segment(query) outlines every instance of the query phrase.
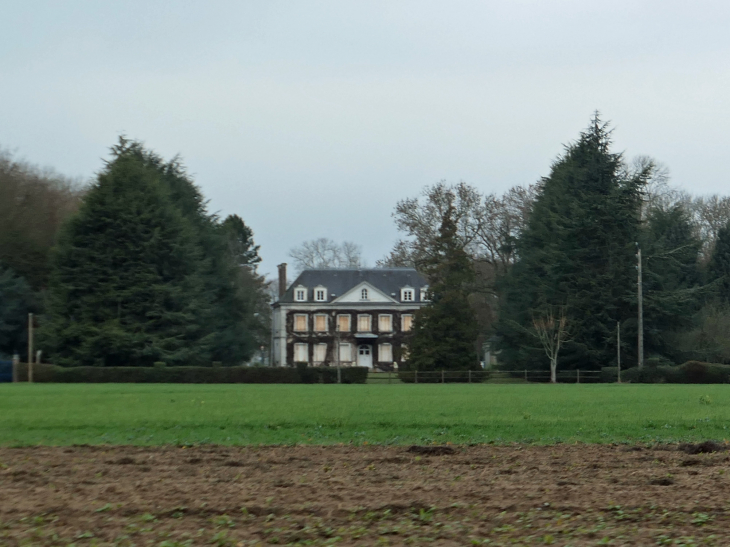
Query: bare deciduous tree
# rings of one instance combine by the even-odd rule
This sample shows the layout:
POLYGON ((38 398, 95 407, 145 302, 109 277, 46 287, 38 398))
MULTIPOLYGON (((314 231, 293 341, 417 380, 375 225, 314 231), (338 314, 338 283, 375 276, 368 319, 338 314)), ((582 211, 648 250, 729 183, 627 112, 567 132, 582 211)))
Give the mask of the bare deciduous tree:
POLYGON ((556 383, 557 363, 559 352, 561 347, 569 338, 568 320, 565 306, 558 306, 556 310, 553 306, 548 306, 543 312, 533 317, 532 321, 534 332, 532 333, 540 342, 550 362, 550 379, 551 383, 556 383))
POLYGON ((474 260, 486 262, 501 271, 515 261, 514 242, 525 225, 537 191, 537 185, 514 187, 501 196, 494 194, 484 196, 475 188, 463 182, 449 186, 443 181, 424 189, 420 197, 402 200, 397 203, 393 216, 397 227, 406 237, 398 241, 389 255, 378 262, 378 266, 398 266, 413 265, 428 259, 449 201, 453 202, 457 234, 461 246, 474 260))
POLYGON ((393 215, 397 228, 406 235, 406 239, 398 241, 393 252, 385 259, 377 262, 381 266, 394 266, 393 262, 417 264, 431 257, 433 245, 450 202, 454 205, 454 220, 457 226, 457 235, 460 245, 472 255, 472 245, 476 242, 480 219, 481 196, 477 190, 463 182, 455 185, 448 185, 443 181, 424 189, 420 197, 404 199, 397 203, 393 215))
POLYGON ((28 163, 14 159, 10 153, 0 150, 0 262, 28 280, 35 290, 46 285, 49 269, 49 253, 56 240, 60 227, 67 217, 76 211, 84 193, 82 185, 77 181, 71 180, 48 169, 42 169, 28 163))
POLYGON ((719 230, 730 222, 730 197, 715 194, 707 196, 693 196, 688 192, 671 186, 668 168, 647 156, 639 156, 633 160, 631 164, 624 167, 627 175, 634 173, 644 172, 648 173, 646 185, 644 189, 644 201, 642 209, 642 218, 646 221, 652 209, 660 209, 666 211, 678 206, 685 210, 689 215, 695 228, 695 234, 702 243, 699 260, 704 264, 708 263, 712 253, 719 230))
POLYGON ((706 264, 710 260, 719 231, 730 222, 730 197, 715 194, 708 196, 700 196, 689 199, 685 206, 694 222, 697 230, 697 234, 702 242, 701 257, 701 261, 706 264))
POLYGON ((312 240, 304 241, 301 245, 290 250, 289 255, 294 261, 295 268, 299 271, 307 269, 352 268, 358 268, 362 266, 361 253, 361 247, 354 243, 345 241, 341 244, 327 238, 320 238, 312 240))
POLYGON ((516 186, 510 189, 501 196, 493 194, 485 196, 482 206, 479 211, 480 217, 477 235, 478 243, 478 257, 493 265, 498 272, 503 272, 513 264, 516 258, 515 242, 526 226, 529 215, 538 190, 538 184, 527 186, 516 186))
POLYGON ((475 188, 463 182, 455 185, 448 185, 443 181, 424 189, 420 197, 398 201, 393 215, 397 227, 406 236, 397 241, 392 251, 376 264, 381 267, 417 267, 430 259, 436 237, 449 203, 453 204, 459 244, 472 258, 476 272, 476 282, 470 300, 484 330, 488 330, 495 320, 497 312, 497 299, 495 289, 495 282, 498 276, 506 271, 516 260, 515 242, 525 226, 538 190, 538 185, 520 186, 512 188, 502 195, 491 194, 484 196, 475 188))

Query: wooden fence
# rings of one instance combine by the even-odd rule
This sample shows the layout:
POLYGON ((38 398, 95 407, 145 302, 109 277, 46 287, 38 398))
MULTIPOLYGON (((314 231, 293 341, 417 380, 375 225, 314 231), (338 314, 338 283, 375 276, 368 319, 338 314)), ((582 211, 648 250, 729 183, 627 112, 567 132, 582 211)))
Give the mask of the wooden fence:
MULTIPOLYGON (((453 371, 441 370, 439 371, 409 371, 387 372, 369 372, 367 383, 378 384, 407 383, 550 383, 550 371, 528 370, 494 371, 489 370, 471 371, 453 371)), ((556 377, 557 383, 596 383, 601 381, 601 371, 594 371, 571 370, 573 371, 558 371, 556 377)))

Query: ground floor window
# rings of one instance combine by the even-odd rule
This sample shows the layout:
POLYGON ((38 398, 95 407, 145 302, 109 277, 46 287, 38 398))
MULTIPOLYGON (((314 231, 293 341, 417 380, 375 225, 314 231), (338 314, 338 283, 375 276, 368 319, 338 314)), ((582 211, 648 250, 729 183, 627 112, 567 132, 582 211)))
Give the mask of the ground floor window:
POLYGON ((391 344, 380 344, 378 354, 378 362, 393 362, 392 346, 391 344))
POLYGON ((326 359, 327 348, 327 344, 316 344, 314 347, 313 363, 323 363, 326 359))
POLYGON ((308 353, 308 344, 304 343, 295 343, 294 346, 294 362, 309 362, 308 353))
POLYGON ((340 362, 352 362, 352 345, 349 343, 341 343, 339 347, 339 356, 340 362))

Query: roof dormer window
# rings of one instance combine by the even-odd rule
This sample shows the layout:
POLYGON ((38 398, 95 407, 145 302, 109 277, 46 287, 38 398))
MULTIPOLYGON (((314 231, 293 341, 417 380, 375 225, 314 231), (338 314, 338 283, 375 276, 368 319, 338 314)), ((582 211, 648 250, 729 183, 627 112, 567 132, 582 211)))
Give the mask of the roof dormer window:
POLYGON ((422 302, 429 301, 428 292, 428 287, 424 287, 420 289, 420 299, 422 302))
POLYGON ((367 288, 363 288, 361 291, 361 300, 368 300, 368 290, 367 288))
POLYGON ((327 289, 324 287, 316 287, 314 291, 315 301, 318 302, 326 302, 327 300, 327 289))
POLYGON ((294 291, 294 300, 297 302, 306 302, 307 300, 307 289, 304 287, 297 287, 294 291))
POLYGON ((402 288, 401 291, 401 301, 406 302, 413 302, 415 298, 414 297, 415 292, 413 288, 402 288))

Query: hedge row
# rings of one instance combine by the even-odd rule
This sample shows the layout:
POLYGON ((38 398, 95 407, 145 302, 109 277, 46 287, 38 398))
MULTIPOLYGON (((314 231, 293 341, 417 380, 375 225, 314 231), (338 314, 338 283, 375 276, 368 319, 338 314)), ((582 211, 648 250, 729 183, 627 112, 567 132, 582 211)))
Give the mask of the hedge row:
MULTIPOLYGON (((332 367, 299 367, 295 368, 283 367, 105 367, 63 367, 37 363, 34 367, 34 382, 45 383, 197 383, 202 384, 225 383, 283 383, 292 384, 337 383, 337 369, 332 367)), ((349 367, 341 369, 342 383, 365 383, 367 379, 368 369, 364 367, 349 367)), ((18 381, 27 381, 28 375, 27 364, 21 363, 18 369, 18 381)))
POLYGON ((644 367, 640 370, 636 367, 622 371, 621 375, 622 381, 638 383, 667 383, 690 384, 713 384, 730 383, 730 365, 707 363, 696 361, 690 361, 678 366, 670 366, 644 367))

